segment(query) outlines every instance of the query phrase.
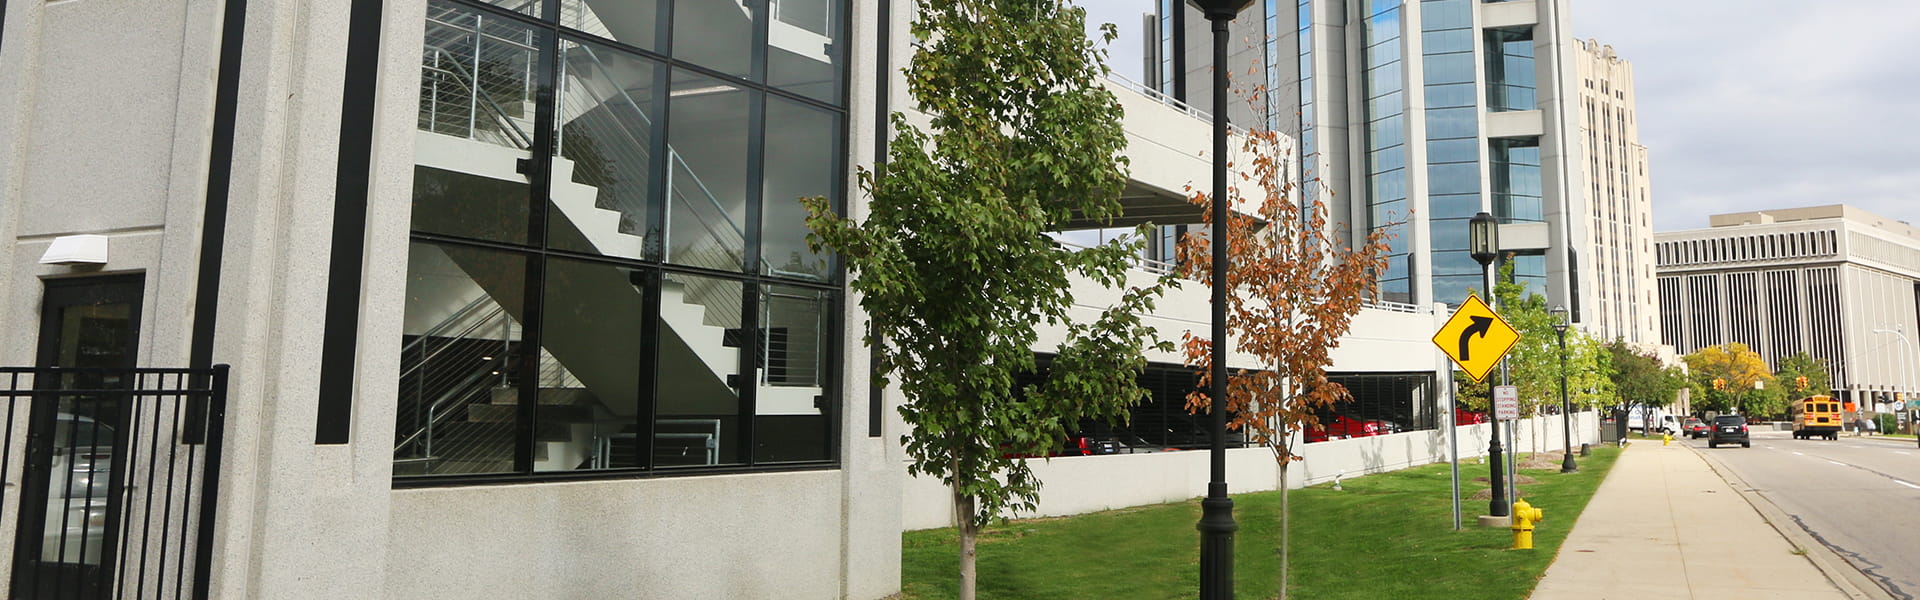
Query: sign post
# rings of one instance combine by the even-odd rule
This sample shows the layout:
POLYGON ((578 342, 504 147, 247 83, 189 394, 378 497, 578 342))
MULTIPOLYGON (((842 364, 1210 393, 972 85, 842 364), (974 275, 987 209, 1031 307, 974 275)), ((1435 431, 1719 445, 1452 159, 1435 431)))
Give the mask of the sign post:
MULTIPOLYGON (((1432 342, 1476 383, 1483 382, 1491 371, 1519 340, 1519 333, 1478 296, 1469 296, 1433 337, 1432 342)), ((1497 414, 1490 427, 1489 459, 1492 463, 1490 485, 1493 496, 1489 504, 1489 514, 1494 517, 1506 517, 1508 512, 1506 487, 1499 438, 1499 418, 1497 414)))

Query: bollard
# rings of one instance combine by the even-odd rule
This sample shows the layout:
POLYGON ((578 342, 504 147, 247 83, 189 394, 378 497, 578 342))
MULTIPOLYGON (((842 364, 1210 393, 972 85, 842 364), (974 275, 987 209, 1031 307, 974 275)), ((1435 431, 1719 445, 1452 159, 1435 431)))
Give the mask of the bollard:
POLYGON ((1511 515, 1512 529, 1514 538, 1513 549, 1533 549, 1533 532, 1535 528, 1535 523, 1544 520, 1544 513, 1543 509, 1536 508, 1523 500, 1516 500, 1513 505, 1511 515))
POLYGON ((1590 444, 1586 443, 1582 443, 1580 447, 1579 456, 1584 457, 1590 456, 1590 444))

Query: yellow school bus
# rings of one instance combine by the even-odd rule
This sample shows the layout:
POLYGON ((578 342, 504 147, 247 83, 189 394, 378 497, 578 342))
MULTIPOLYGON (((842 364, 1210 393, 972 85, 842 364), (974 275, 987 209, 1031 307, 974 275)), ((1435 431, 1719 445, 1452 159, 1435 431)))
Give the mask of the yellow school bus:
POLYGON ((1823 437, 1829 440, 1836 440, 1842 425, 1842 404, 1829 396, 1817 395, 1811 397, 1795 400, 1791 406, 1791 419, 1793 426, 1793 436, 1797 439, 1810 439, 1816 437, 1823 437))

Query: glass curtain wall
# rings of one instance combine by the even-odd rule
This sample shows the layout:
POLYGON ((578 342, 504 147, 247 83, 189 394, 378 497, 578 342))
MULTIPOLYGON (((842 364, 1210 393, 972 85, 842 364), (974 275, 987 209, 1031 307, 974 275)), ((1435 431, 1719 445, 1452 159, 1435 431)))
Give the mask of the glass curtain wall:
POLYGON ((1298 103, 1300 116, 1300 132, 1301 178, 1303 189, 1302 198, 1303 202, 1312 202, 1318 198, 1321 185, 1316 181, 1320 174, 1314 166, 1318 148, 1315 136, 1316 106, 1314 99, 1315 82, 1313 65, 1312 0, 1297 0, 1297 48, 1299 83, 1298 103))
POLYGON ((1401 4, 1399 0, 1368 0, 1368 14, 1363 22, 1364 67, 1363 84, 1366 101, 1366 167, 1370 230, 1384 230, 1393 235, 1389 243, 1388 267, 1379 277, 1381 299, 1394 302, 1413 302, 1406 221, 1408 215, 1406 155, 1407 127, 1404 112, 1404 85, 1401 37, 1401 4))
POLYGON ((839 298, 833 258, 806 250, 801 197, 824 196, 843 206, 845 162, 845 0, 432 0, 425 24, 412 222, 395 453, 395 476, 411 481, 571 472, 621 474, 829 463, 834 455, 833 347, 839 298))
POLYGON ((1434 301, 1456 304, 1464 300, 1469 289, 1482 288, 1479 264, 1468 254, 1468 220, 1482 209, 1478 131, 1479 109, 1476 103, 1475 46, 1471 0, 1428 0, 1421 3, 1427 155, 1428 192, 1427 215, 1430 225, 1434 301))
POLYGON ((1488 108, 1491 112, 1537 110, 1535 59, 1531 29, 1495 29, 1486 31, 1486 60, 1488 108))

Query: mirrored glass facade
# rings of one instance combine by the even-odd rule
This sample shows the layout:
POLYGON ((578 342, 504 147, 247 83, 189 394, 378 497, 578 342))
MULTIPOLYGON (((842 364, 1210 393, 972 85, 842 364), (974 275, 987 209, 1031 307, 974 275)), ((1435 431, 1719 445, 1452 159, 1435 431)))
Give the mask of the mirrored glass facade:
POLYGON ((1383 230, 1395 236, 1389 243, 1388 268, 1379 278, 1381 300, 1412 303, 1412 278, 1406 220, 1409 215, 1403 63, 1401 59, 1401 4, 1396 0, 1372 0, 1366 5, 1369 12, 1363 23, 1364 69, 1362 85, 1366 99, 1366 198, 1369 211, 1369 230, 1383 230))
POLYGON ((1486 64, 1488 109, 1493 112, 1537 109, 1534 45, 1530 29, 1493 29, 1486 31, 1486 64))
POLYGON ((707 1, 703 0, 554 0, 513 3, 433 0, 425 24, 410 252, 394 473, 405 480, 563 472, 648 473, 831 463, 834 453, 833 346, 838 337, 836 268, 832 257, 807 251, 801 197, 827 197, 839 207, 846 185, 844 0, 707 1))
POLYGON ((1480 110, 1476 102, 1473 15, 1473 0, 1427 0, 1421 3, 1424 71, 1422 77, 1425 102, 1428 197, 1426 209, 1431 241, 1433 300, 1450 304, 1462 301, 1470 288, 1482 288, 1479 265, 1467 253, 1468 220, 1482 208, 1479 132, 1480 110))

